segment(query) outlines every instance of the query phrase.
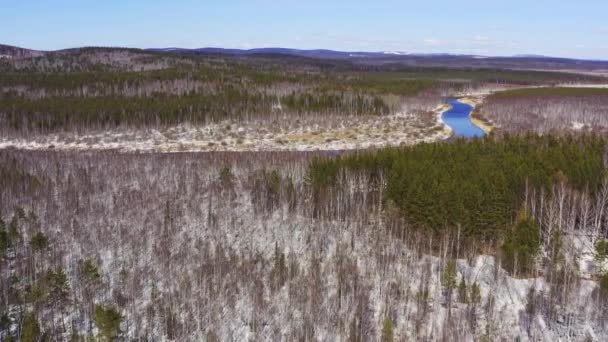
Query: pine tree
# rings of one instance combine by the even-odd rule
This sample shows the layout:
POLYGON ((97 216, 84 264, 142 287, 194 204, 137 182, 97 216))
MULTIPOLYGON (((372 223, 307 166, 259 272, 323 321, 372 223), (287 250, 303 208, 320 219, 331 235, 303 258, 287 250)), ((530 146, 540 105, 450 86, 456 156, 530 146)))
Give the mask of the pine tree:
POLYGON ((504 259, 507 269, 515 274, 522 273, 530 273, 533 269, 535 260, 541 244, 540 237, 540 228, 534 219, 528 216, 523 208, 518 214, 514 228, 508 233, 502 248, 504 259))
POLYGON ((99 271, 97 267, 93 262, 92 260, 88 259, 87 259, 83 262, 82 267, 82 274, 86 281, 90 283, 95 283, 99 281, 101 277, 99 271))
POLYGON ((30 245, 33 251, 41 251, 47 248, 49 244, 48 238, 42 233, 38 231, 32 238, 30 242, 30 245))
POLYGON ((608 240, 601 240, 596 243, 595 250, 595 259, 600 262, 601 262, 605 261, 608 257, 608 240))
POLYGON ((387 318, 384 319, 382 329, 381 341, 384 342, 392 342, 393 340, 394 330, 393 323, 391 319, 387 317, 387 318))
POLYGON ((462 277, 461 281, 458 288, 458 299, 460 303, 462 303, 467 304, 469 300, 468 295, 468 293, 466 281, 464 277, 462 277))
POLYGON ((457 276, 456 266, 454 261, 450 259, 447 263, 442 276, 442 286, 444 287, 444 291, 446 298, 448 306, 448 320, 451 316, 451 310, 453 290, 456 288, 457 282, 456 278, 457 276))
POLYGON ((99 330, 100 336, 103 340, 108 341, 112 341, 119 335, 120 331, 120 325, 123 319, 122 315, 112 307, 99 304, 95 306, 94 315, 94 321, 96 325, 99 330))
POLYGON ((50 299, 53 305, 57 305, 61 306, 66 303, 69 297, 70 286, 68 281, 67 276, 62 268, 59 268, 54 271, 49 271, 46 276, 45 279, 48 285, 50 299))
POLYGON ((40 327, 38 321, 33 313, 28 313, 25 317, 23 323, 21 334, 21 341, 26 342, 37 342, 41 334, 40 327))

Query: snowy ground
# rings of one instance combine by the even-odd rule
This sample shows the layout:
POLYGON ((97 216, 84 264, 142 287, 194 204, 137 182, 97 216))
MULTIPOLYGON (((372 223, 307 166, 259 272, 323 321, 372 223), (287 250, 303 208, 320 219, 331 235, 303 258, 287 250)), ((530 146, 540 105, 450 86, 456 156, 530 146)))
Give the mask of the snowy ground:
POLYGON ((326 120, 315 118, 309 120, 286 117, 281 120, 252 122, 245 123, 228 121, 202 126, 195 126, 186 124, 165 129, 129 130, 106 131, 86 134, 58 134, 38 135, 32 138, 0 138, 0 148, 12 147, 29 150, 55 149, 66 150, 103 150, 112 149, 126 152, 141 151, 145 152, 230 151, 281 151, 348 150, 437 141, 448 137, 450 133, 440 120, 436 120, 433 113, 423 113, 413 114, 399 113, 393 115, 383 116, 339 117, 326 120))
POLYGON ((557 87, 561 87, 580 88, 600 88, 604 89, 608 88, 608 84, 561 84, 557 87))

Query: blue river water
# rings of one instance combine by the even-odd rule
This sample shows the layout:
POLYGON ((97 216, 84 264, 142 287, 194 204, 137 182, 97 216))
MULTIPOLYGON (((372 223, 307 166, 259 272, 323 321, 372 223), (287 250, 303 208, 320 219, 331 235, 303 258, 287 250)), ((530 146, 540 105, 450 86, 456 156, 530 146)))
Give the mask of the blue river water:
POLYGON ((452 108, 442 114, 442 119, 446 125, 448 125, 453 131, 454 136, 459 137, 470 138, 483 137, 486 133, 471 121, 470 115, 474 107, 465 103, 460 102, 457 100, 449 100, 448 102, 452 108))

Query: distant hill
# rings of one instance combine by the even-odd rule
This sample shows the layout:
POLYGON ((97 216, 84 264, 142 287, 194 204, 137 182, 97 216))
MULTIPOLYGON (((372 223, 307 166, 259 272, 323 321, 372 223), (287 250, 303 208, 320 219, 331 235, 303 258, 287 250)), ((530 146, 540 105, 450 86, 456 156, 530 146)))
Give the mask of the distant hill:
POLYGON ((44 52, 17 47, 13 46, 0 44, 0 56, 7 58, 25 58, 36 57, 40 56, 44 54, 44 52))
POLYGON ((241 58, 258 57, 278 59, 286 57, 292 57, 339 61, 362 65, 381 66, 391 68, 394 64, 395 68, 405 67, 431 67, 469 69, 495 69, 577 71, 579 72, 608 71, 608 61, 602 61, 562 58, 537 55, 521 55, 504 57, 439 53, 426 54, 397 51, 363 52, 351 52, 323 49, 306 50, 275 47, 269 48, 243 49, 228 49, 211 47, 192 49, 188 49, 176 47, 162 48, 141 49, 114 47, 84 47, 52 51, 41 51, 0 44, 0 57, 5 58, 24 59, 46 55, 74 56, 84 54, 91 55, 98 55, 105 62, 108 57, 117 53, 134 55, 159 54, 170 57, 171 55, 183 57, 190 55, 210 55, 233 56, 241 58))
POLYGON ((101 53, 124 52, 149 54, 154 51, 143 49, 116 47, 98 47, 92 46, 71 48, 58 50, 46 51, 36 50, 13 46, 0 44, 0 55, 5 57, 14 58, 27 58, 38 57, 46 55, 74 55, 86 53, 101 53))
POLYGON ((173 52, 184 52, 195 53, 218 54, 246 55, 265 54, 279 54, 324 59, 357 59, 362 58, 375 59, 390 56, 399 56, 410 55, 406 52, 397 52, 393 51, 381 52, 349 52, 325 49, 316 49, 308 50, 284 48, 266 48, 244 49, 229 49, 209 47, 203 48, 192 49, 174 48, 165 48, 147 49, 152 51, 173 52))
POLYGON ((174 47, 170 48, 161 48, 147 49, 151 51, 174 53, 217 54, 244 56, 250 56, 270 54, 276 54, 323 59, 346 60, 363 64, 392 64, 416 67, 482 68, 534 69, 555 70, 608 70, 608 61, 600 61, 552 57, 537 55, 522 55, 502 57, 440 53, 428 54, 393 51, 371 52, 349 52, 321 49, 307 50, 283 48, 230 49, 216 48, 211 47, 194 49, 188 49, 174 47))

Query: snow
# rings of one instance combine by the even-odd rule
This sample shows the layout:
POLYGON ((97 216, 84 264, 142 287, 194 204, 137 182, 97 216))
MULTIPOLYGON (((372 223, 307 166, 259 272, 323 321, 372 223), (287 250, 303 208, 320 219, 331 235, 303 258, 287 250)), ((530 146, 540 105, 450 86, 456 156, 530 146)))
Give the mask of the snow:
POLYGON ((343 118, 339 118, 321 125, 316 121, 307 121, 299 124, 288 118, 281 123, 254 122, 244 123, 228 121, 200 126, 185 124, 164 129, 100 131, 83 134, 65 133, 38 135, 32 138, 24 138, 0 137, 0 149, 12 147, 27 150, 43 150, 47 149, 66 150, 118 150, 124 152, 187 152, 210 151, 326 151, 362 149, 401 145, 409 145, 421 142, 431 142, 445 139, 450 135, 440 119, 435 122, 427 122, 418 115, 402 112, 393 115, 343 118))
POLYGON ((406 52, 396 51, 386 51, 382 53, 386 55, 397 55, 401 56, 405 55, 409 55, 411 53, 406 52))
POLYGON ((557 87, 577 88, 597 88, 606 89, 608 88, 608 84, 580 84, 576 83, 572 84, 564 83, 566 84, 561 84, 557 87))
POLYGON ((586 125, 584 123, 576 121, 573 121, 572 124, 572 129, 576 130, 580 130, 584 129, 586 125))

